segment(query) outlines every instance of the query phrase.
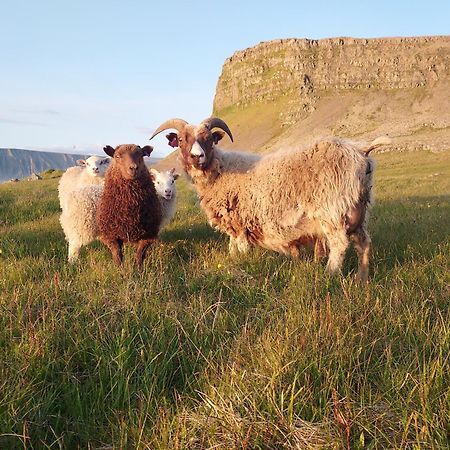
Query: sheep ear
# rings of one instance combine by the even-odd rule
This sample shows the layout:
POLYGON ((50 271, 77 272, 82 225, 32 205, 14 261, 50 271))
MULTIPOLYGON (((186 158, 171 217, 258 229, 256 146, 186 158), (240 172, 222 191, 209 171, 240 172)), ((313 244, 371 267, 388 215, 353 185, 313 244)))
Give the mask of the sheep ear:
POLYGON ((155 169, 151 168, 149 170, 151 179, 154 181, 155 181, 157 173, 155 169))
POLYGON ((150 156, 153 150, 153 147, 148 145, 141 148, 144 157, 145 156, 150 156))
POLYGON ((224 137, 225 133, 222 131, 215 130, 212 134, 214 144, 216 144, 224 137))
POLYGON ((178 137, 177 133, 173 132, 170 133, 166 135, 166 137, 168 140, 168 145, 174 148, 177 147, 178 147, 179 143, 178 142, 178 137))
POLYGON ((103 148, 103 149, 105 153, 111 157, 115 156, 114 155, 115 149, 108 145, 103 148))
POLYGON ((173 174, 174 181, 175 180, 177 180, 178 179, 180 175, 177 173, 173 174))
POLYGON ((76 161, 77 165, 85 167, 83 166, 86 166, 86 161, 82 159, 80 159, 76 161))

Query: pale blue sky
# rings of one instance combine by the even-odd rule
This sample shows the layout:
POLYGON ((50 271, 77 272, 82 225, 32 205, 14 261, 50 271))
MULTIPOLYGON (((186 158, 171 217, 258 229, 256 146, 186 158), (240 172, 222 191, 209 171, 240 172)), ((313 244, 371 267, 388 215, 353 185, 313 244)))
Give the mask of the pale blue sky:
MULTIPOLYGON (((450 34, 450 1, 368 1, 360 0, 328 2, 322 1, 199 1, 99 1, 0 0, 0 147, 65 150, 90 153, 106 144, 134 143, 145 144, 152 130, 163 121, 172 117, 181 117, 195 123, 211 114, 215 87, 224 60, 236 51, 267 40, 293 37, 314 39, 339 36, 368 37, 431 35, 450 34)), ((170 150, 163 140, 155 140, 155 154, 161 156, 170 150)))

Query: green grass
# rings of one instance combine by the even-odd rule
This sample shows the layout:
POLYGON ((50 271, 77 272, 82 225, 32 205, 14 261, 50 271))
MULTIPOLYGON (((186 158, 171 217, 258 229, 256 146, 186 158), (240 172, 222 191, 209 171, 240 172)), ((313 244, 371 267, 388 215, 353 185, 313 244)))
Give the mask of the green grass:
POLYGON ((1 185, 0 196, 0 449, 80 448, 213 449, 440 449, 449 448, 450 424, 449 354, 450 350, 450 238, 450 153, 419 152, 377 155, 376 202, 371 221, 373 241, 372 280, 366 290, 354 284, 355 257, 350 251, 341 277, 328 277, 322 265, 307 259, 295 261, 261 249, 234 261, 227 254, 227 239, 208 228, 191 188, 181 180, 177 215, 139 272, 132 267, 132 249, 127 250, 124 268, 115 267, 107 250, 97 242, 83 250, 79 264, 66 263, 66 245, 58 221, 59 213, 55 179, 1 185))

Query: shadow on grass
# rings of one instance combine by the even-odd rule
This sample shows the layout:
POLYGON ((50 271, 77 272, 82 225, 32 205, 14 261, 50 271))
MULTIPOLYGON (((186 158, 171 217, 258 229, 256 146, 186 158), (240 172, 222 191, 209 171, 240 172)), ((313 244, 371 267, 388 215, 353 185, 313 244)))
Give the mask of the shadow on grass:
POLYGON ((161 238, 163 241, 172 242, 183 240, 189 241, 200 242, 211 240, 217 241, 222 239, 222 235, 212 229, 209 225, 205 223, 206 224, 193 224, 188 227, 178 228, 173 229, 161 232, 161 238))

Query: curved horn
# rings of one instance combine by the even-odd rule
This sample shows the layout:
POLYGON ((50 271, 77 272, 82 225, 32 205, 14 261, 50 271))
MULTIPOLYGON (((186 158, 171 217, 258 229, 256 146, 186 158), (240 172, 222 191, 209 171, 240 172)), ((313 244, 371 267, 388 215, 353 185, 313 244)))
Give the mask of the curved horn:
POLYGON ((222 119, 215 117, 211 117, 202 121, 201 124, 205 125, 210 131, 214 128, 219 128, 223 130, 223 131, 227 133, 233 143, 233 139, 232 134, 228 126, 222 119))
POLYGON ((176 129, 179 133, 186 124, 189 124, 185 120, 177 118, 175 118, 166 121, 158 127, 156 131, 151 136, 150 140, 154 138, 156 135, 165 130, 170 129, 176 129))

